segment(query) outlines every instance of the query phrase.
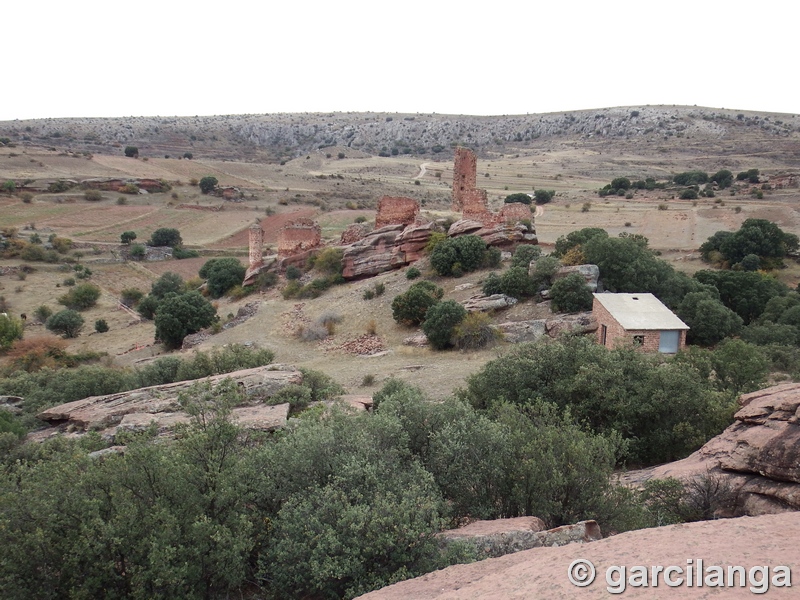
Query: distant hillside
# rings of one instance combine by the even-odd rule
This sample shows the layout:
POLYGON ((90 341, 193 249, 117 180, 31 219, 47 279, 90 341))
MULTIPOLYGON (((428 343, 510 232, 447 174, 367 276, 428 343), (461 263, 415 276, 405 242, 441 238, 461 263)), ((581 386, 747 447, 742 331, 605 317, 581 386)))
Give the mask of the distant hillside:
POLYGON ((142 156, 182 156, 187 152, 196 157, 279 162, 328 147, 333 153, 355 151, 376 155, 404 155, 445 158, 457 144, 472 147, 483 158, 530 149, 547 150, 564 145, 579 144, 596 149, 611 146, 635 152, 637 147, 669 153, 706 152, 717 154, 779 154, 788 168, 800 160, 800 117, 791 115, 690 107, 642 106, 553 113, 486 117, 428 114, 352 113, 327 113, 177 117, 138 117, 103 119, 48 119, 0 122, 0 138, 8 138, 12 144, 45 146, 97 153, 117 153, 127 145, 137 145, 142 156))

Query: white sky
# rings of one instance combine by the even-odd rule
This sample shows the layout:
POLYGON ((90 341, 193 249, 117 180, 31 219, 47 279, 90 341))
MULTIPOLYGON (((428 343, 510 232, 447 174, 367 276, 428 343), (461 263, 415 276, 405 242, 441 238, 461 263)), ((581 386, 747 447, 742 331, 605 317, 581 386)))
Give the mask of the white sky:
POLYGON ((200 115, 286 112, 375 111, 494 115, 534 113, 649 104, 676 104, 777 112, 800 113, 796 41, 800 4, 791 0, 750 2, 706 0, 658 2, 614 0, 493 1, 403 0, 392 2, 349 0, 178 2, 171 0, 5 0, 0 11, 3 75, 0 91, 0 121, 26 118, 200 115))

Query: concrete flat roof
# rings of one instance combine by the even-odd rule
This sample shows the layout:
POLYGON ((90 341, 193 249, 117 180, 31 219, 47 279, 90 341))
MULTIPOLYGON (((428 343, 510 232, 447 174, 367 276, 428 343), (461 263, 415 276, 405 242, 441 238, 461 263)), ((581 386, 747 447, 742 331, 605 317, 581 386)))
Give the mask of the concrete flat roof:
POLYGON ((686 330, 691 329, 652 294, 648 293, 593 293, 594 298, 627 330, 686 330))

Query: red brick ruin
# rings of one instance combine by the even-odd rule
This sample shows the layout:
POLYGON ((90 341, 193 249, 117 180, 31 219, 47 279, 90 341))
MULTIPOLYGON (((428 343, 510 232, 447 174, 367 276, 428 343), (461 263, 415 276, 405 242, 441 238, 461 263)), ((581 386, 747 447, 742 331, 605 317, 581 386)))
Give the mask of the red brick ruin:
POLYGON ((413 199, 405 197, 396 197, 384 196, 379 199, 375 224, 375 228, 378 229, 390 225, 408 225, 415 222, 420 209, 419 203, 413 199))
POLYGON ((455 152, 454 163, 453 189, 452 200, 452 210, 456 212, 462 212, 465 204, 464 197, 471 191, 475 190, 477 186, 477 159, 475 154, 471 150, 461 147, 457 147, 455 152))
POLYGON ((453 183, 452 210, 461 212, 464 219, 477 221, 487 226, 505 223, 512 224, 521 221, 532 220, 530 208, 526 204, 514 203, 506 205, 497 213, 491 212, 488 207, 488 198, 486 190, 478 188, 476 175, 477 167, 477 158, 473 151, 466 148, 458 147, 455 152, 453 183))
POLYGON ((277 243, 278 249, 278 258, 285 258, 320 246, 321 242, 321 229, 320 225, 311 219, 301 218, 288 223, 279 231, 277 243))
POLYGON ((252 270, 260 267, 263 263, 262 255, 263 241, 263 235, 264 233, 259 223, 254 223, 249 230, 249 269, 252 270))

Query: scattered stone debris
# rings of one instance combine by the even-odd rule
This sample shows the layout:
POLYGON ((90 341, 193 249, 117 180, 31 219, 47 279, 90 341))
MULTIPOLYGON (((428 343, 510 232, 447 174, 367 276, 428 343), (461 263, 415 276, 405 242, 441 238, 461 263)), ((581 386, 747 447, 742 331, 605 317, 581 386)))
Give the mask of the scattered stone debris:
POLYGON ((306 303, 296 303, 291 310, 283 313, 280 315, 284 322, 282 326, 283 332, 288 336, 293 337, 297 335, 301 328, 311 324, 311 320, 302 313, 306 303))
POLYGON ((379 336, 370 334, 363 334, 353 339, 337 344, 331 337, 320 342, 320 347, 325 351, 342 351, 346 353, 361 356, 367 356, 376 354, 387 350, 386 346, 379 336))

